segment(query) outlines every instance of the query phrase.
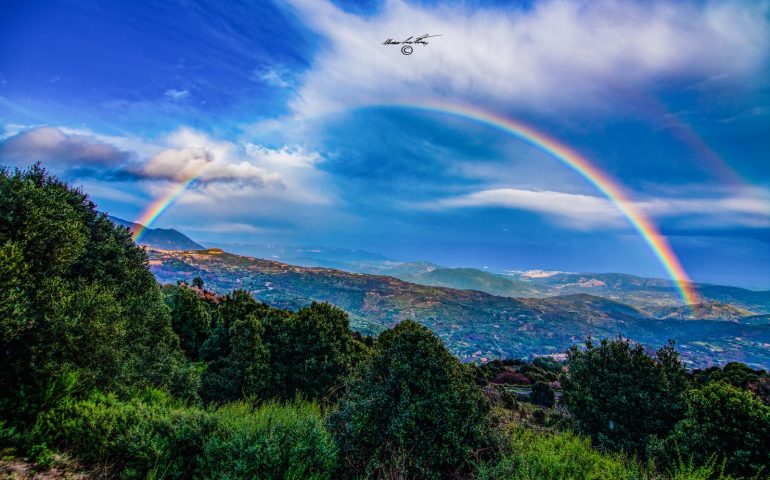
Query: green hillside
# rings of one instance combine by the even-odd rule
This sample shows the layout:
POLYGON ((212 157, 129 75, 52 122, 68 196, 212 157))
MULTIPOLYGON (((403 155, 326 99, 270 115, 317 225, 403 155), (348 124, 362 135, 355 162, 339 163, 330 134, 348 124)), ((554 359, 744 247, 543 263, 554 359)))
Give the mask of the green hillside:
POLYGON ((525 357, 536 354, 559 353, 588 336, 599 338, 622 335, 652 346, 674 338, 682 350, 684 360, 694 366, 706 366, 736 359, 757 366, 770 366, 770 352, 765 346, 770 339, 770 328, 709 320, 659 320, 647 313, 616 301, 583 294, 542 299, 518 299, 494 295, 472 290, 461 290, 413 284, 392 277, 351 273, 332 269, 300 267, 261 259, 230 254, 216 248, 194 252, 150 252, 150 268, 161 283, 174 283, 200 276, 212 290, 224 292, 237 288, 246 289, 257 298, 280 308, 298 309, 315 301, 326 301, 341 307, 351 314, 351 326, 365 333, 375 333, 404 320, 413 319, 429 327, 445 341, 450 350, 464 360, 478 360, 484 358, 525 357))
POLYGON ((444 287, 467 290, 475 290, 499 296, 517 297, 532 296, 541 296, 541 292, 530 283, 519 280, 509 279, 499 275, 472 268, 438 268, 433 270, 411 275, 404 273, 393 275, 403 280, 423 285, 444 287))

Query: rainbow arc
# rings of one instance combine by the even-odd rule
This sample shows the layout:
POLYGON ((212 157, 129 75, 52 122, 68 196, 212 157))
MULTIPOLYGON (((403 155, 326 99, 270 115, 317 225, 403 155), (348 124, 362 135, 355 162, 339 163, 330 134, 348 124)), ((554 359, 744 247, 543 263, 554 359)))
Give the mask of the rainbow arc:
MULTIPOLYGON (((688 305, 700 303, 699 297, 691 281, 665 236, 661 233, 655 224, 630 198, 618 182, 577 152, 544 133, 519 121, 471 107, 441 103, 417 102, 413 103, 392 103, 380 105, 371 105, 367 108, 386 107, 403 108, 444 114, 474 121, 496 129, 518 138, 555 158, 577 173, 609 199, 618 209, 649 247, 675 285, 683 302, 688 305)), ((181 196, 202 173, 202 169, 189 178, 185 179, 149 205, 136 221, 146 228, 135 230, 134 237, 138 242, 148 227, 181 196)))

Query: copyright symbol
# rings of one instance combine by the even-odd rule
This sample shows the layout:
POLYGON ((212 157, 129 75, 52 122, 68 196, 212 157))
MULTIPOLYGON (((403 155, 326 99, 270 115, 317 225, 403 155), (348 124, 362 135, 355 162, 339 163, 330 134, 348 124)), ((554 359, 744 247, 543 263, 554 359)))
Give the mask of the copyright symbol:
POLYGON ((401 51, 402 54, 405 55, 411 55, 413 51, 413 47, 409 45, 404 45, 406 46, 402 46, 401 51))

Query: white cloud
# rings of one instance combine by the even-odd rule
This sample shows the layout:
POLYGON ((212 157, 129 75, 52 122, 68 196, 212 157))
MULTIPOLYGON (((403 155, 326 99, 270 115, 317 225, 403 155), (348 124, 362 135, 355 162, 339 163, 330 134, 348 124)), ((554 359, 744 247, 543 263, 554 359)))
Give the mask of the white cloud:
POLYGON ((623 218, 619 211, 608 200, 594 196, 551 191, 537 191, 507 188, 500 188, 480 191, 464 195, 443 199, 424 206, 428 208, 446 209, 450 208, 485 207, 499 207, 536 212, 550 217, 561 223, 576 229, 589 229, 597 226, 608 225, 615 226, 623 224, 623 218))
POLYGON ((141 174, 148 178, 170 179, 180 181, 196 178, 203 182, 210 181, 239 181, 252 182, 260 186, 281 184, 281 176, 249 161, 238 154, 236 145, 230 142, 213 140, 203 133, 188 129, 180 129, 166 139, 166 144, 172 147, 164 150, 150 158, 141 168, 141 174))
POLYGON ((260 159, 263 161, 276 166, 283 166, 305 168, 313 167, 323 159, 318 152, 308 152, 303 147, 297 146, 285 146, 279 149, 272 149, 259 145, 249 143, 245 145, 247 154, 252 157, 260 159))
MULTIPOLYGON (((538 213, 550 218, 557 223, 579 230, 601 227, 616 227, 624 225, 626 221, 616 206, 607 199, 595 196, 552 191, 538 191, 508 188, 484 190, 447 198, 420 205, 420 208, 435 209, 499 207, 538 213)), ((634 207, 652 217, 661 218, 687 217, 690 225, 725 227, 736 226, 770 228, 770 204, 765 200, 770 197, 770 193, 751 191, 710 198, 665 198, 659 197, 635 202, 634 207)))
MULTIPOLYGON (((213 139, 204 133, 183 127, 162 140, 166 148, 149 158, 138 171, 139 175, 146 179, 177 182, 197 178, 196 182, 177 203, 202 206, 207 204, 228 205, 228 212, 273 209, 277 212, 288 205, 329 205, 337 201, 328 189, 324 174, 313 167, 323 159, 320 154, 297 145, 286 145, 279 148, 272 148, 251 143, 243 144, 213 139)), ((170 186, 163 182, 151 187, 153 195, 160 195, 170 186)))
POLYGON ((242 213, 257 209, 268 215, 272 209, 278 215, 284 209, 304 205, 328 206, 337 202, 324 173, 314 167, 324 160, 320 153, 298 145, 285 145, 277 148, 251 143, 246 144, 215 139, 202 132, 187 128, 181 128, 161 139, 145 140, 128 137, 99 135, 84 129, 6 125, 4 138, 0 139, 0 162, 24 167, 40 160, 53 172, 77 183, 84 184, 100 198, 136 205, 144 201, 134 195, 118 195, 114 188, 115 182, 132 182, 132 188, 140 195, 143 190, 151 199, 162 196, 181 182, 196 179, 177 203, 201 206, 215 204, 217 209, 242 213))
POLYGON ((189 96, 189 91, 185 89, 183 90, 171 89, 167 89, 164 93, 164 95, 176 101, 183 100, 189 96))
POLYGON ((653 86, 668 79, 698 82, 718 75, 738 83, 757 73, 766 60, 770 39, 767 2, 711 1, 704 3, 666 1, 636 2, 614 0, 537 2, 532 8, 499 8, 471 9, 455 3, 438 6, 423 6, 399 0, 388 0, 377 14, 364 17, 345 12, 328 1, 310 0, 289 0, 305 23, 325 39, 311 67, 304 75, 292 108, 300 114, 315 114, 353 105, 418 100, 451 100, 459 97, 473 103, 545 109, 593 107, 611 102, 611 95, 653 86), (413 55, 403 56, 397 46, 381 45, 386 38, 398 39, 425 33, 441 34, 427 46, 415 45, 413 55))
POLYGON ((740 214, 770 217, 770 205, 767 192, 762 192, 755 188, 752 192, 745 192, 734 195, 715 198, 708 198, 666 199, 658 198, 638 203, 640 207, 649 213, 656 216, 665 216, 689 214, 740 214))
POLYGON ((285 89, 291 86, 289 79, 291 74, 286 69, 279 67, 269 67, 263 69, 255 70, 252 75, 252 80, 263 83, 276 88, 285 89))

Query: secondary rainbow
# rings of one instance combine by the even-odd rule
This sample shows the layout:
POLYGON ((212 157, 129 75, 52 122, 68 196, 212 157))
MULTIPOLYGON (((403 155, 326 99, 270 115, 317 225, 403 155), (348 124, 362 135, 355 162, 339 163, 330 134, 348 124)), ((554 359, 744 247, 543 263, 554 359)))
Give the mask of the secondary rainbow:
POLYGON ((420 110, 445 114, 472 120, 497 129, 514 136, 547 153, 575 171, 611 200, 648 245, 676 286, 683 302, 687 305, 699 304, 699 297, 690 279, 677 256, 666 239, 647 215, 642 212, 629 198, 620 185, 613 179, 578 153, 545 134, 521 122, 468 106, 442 103, 410 102, 366 106, 366 108, 391 107, 420 110))

